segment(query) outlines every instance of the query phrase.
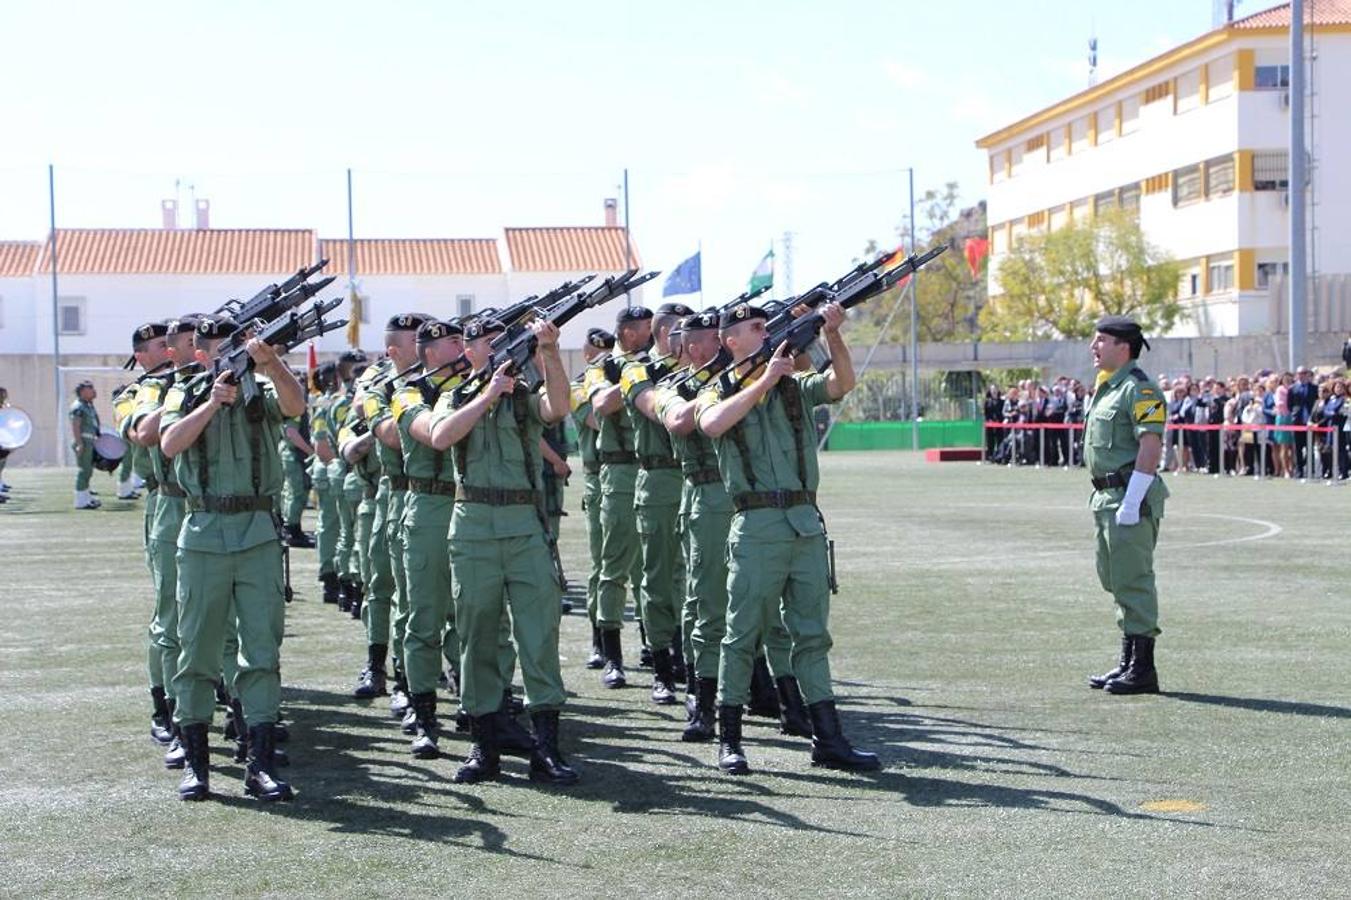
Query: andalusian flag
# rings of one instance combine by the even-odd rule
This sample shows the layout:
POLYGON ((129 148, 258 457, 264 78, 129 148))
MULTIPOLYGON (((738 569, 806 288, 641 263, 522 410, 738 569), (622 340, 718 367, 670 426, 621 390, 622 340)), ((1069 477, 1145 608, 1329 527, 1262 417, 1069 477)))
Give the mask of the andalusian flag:
POLYGON ((771 247, 751 275, 748 286, 748 292, 753 293, 764 287, 773 286, 774 260, 774 254, 771 247))

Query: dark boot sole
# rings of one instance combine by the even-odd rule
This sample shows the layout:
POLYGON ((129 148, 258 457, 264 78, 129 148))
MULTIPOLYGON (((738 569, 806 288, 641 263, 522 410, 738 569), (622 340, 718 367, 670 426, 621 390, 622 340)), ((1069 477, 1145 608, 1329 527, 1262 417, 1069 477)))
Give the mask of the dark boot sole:
POLYGON ((457 771, 453 777, 452 782, 458 784, 474 784, 498 780, 501 775, 500 769, 482 773, 476 772, 468 774, 462 774, 463 770, 457 771))
POLYGON ((588 659, 584 667, 589 670, 599 670, 604 668, 604 663, 603 659, 588 659))
POLYGON ((677 704, 678 700, 674 694, 669 694, 665 695, 657 695, 651 696, 651 702, 656 705, 663 706, 673 706, 677 704))
POLYGON ((180 801, 189 802, 199 802, 209 799, 211 795, 209 789, 199 791, 186 793, 180 791, 178 795, 180 801))
POLYGON ((781 735, 798 737, 808 739, 813 738, 815 734, 810 730, 804 729, 799 727, 787 726, 781 723, 779 731, 781 735))
POLYGON ((1118 687, 1113 683, 1109 683, 1104 687, 1104 691, 1115 696, 1125 696, 1145 694, 1157 694, 1161 692, 1158 684, 1144 686, 1118 687))
POLYGON ((811 767, 832 769, 837 771, 858 772, 872 772, 879 771, 882 767, 880 761, 875 764, 868 764, 862 765, 848 764, 836 761, 819 761, 814 759, 811 763, 811 767))
POLYGON ((413 757, 419 759, 435 759, 440 757, 439 747, 422 747, 411 749, 410 752, 413 757))
POLYGON ((180 758, 171 760, 166 758, 164 761, 164 767, 168 770, 181 770, 187 767, 185 758, 180 758))
POLYGON ((610 680, 602 680, 602 686, 607 689, 615 690, 628 687, 625 679, 612 679, 610 680))
POLYGON ((576 784, 580 781, 580 777, 574 773, 573 775, 562 777, 555 777, 543 772, 538 772, 532 769, 529 774, 529 780, 534 783, 552 786, 568 786, 576 784))
POLYGON ((733 776, 741 776, 750 774, 751 770, 748 764, 744 763, 736 765, 728 766, 719 763, 719 770, 725 774, 733 776))
POLYGON ((687 743, 706 743, 710 742, 715 738, 715 734, 711 730, 707 732, 686 730, 682 732, 681 741, 687 743))
POLYGON ((258 801, 266 803, 290 801, 294 798, 294 793, 289 787, 284 790, 273 793, 269 793, 256 790, 246 786, 244 790, 244 795, 258 801))
POLYGON ((365 690, 358 688, 353 691, 352 696, 356 699, 374 699, 381 697, 388 696, 388 692, 384 690, 365 690))

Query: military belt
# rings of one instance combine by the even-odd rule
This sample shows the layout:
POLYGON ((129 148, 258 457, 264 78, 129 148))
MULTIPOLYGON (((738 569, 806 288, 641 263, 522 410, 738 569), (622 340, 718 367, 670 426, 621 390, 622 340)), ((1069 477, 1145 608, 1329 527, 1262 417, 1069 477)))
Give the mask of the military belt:
POLYGON ((680 468, 680 462, 674 458, 658 456, 644 456, 639 459, 639 466, 642 470, 647 471, 680 468))
POLYGON ((691 486, 698 486, 722 481, 720 471, 714 469, 702 469, 685 474, 685 479, 691 486))
POLYGON ((240 514, 254 512, 269 512, 273 510, 274 504, 273 498, 265 496, 243 495, 212 496, 208 495, 203 497, 188 497, 187 508, 190 512, 202 511, 223 514, 240 514))
POLYGON ((1125 488, 1133 471, 1133 466, 1128 465, 1120 470, 1109 473, 1104 476, 1091 478, 1091 483, 1095 490, 1104 490, 1116 488, 1125 488))
POLYGON ((537 505, 542 498, 538 490, 490 488, 460 485, 456 494, 456 502, 499 506, 537 505))
POLYGON ((816 493, 812 491, 798 491, 776 490, 774 491, 758 491, 739 493, 733 499, 735 509, 739 512, 764 508, 787 509, 795 506, 816 504, 816 493))
POLYGON ((163 497, 185 498, 187 495, 183 488, 177 485, 167 482, 158 484, 159 493, 163 497))
POLYGON ((600 473, 600 463, 584 463, 583 468, 585 473, 594 475, 600 473))
POLYGON ((143 479, 144 484, 143 485, 145 489, 148 493, 157 491, 159 488, 159 482, 152 476, 143 479))
POLYGON ((388 477, 391 491, 408 491, 410 479, 405 475, 392 475, 388 477))
POLYGON ((637 458, 636 454, 630 451, 601 451, 598 455, 601 464, 633 464, 637 462, 637 458))
POLYGON ((455 482, 429 479, 408 478, 408 489, 414 493, 438 495, 453 495, 457 492, 455 482))

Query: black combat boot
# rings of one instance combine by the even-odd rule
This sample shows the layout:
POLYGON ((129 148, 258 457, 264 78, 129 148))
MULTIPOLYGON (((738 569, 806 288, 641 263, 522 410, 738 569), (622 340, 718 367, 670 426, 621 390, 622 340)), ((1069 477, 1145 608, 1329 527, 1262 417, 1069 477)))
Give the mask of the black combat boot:
POLYGON ((676 686, 672 669, 671 651, 666 647, 653 651, 653 661, 654 675, 651 696, 652 702, 659 705, 671 705, 677 703, 676 686))
POLYGON ((175 770, 184 768, 186 761, 186 748, 183 743, 181 729, 176 723, 170 723, 173 731, 173 737, 163 758, 163 762, 166 769, 175 770))
POLYGON ((315 540, 302 530, 299 523, 287 525, 285 529, 286 535, 286 542, 289 547, 304 549, 312 549, 316 547, 315 540))
POLYGON ((873 771, 879 769, 881 764, 878 755, 853 748, 843 734, 835 701, 831 699, 817 702, 808 706, 813 733, 811 757, 812 765, 852 771, 873 771))
POLYGON ((527 759, 531 759, 536 749, 534 737, 518 722, 512 710, 512 699, 511 688, 504 689, 502 700, 496 713, 495 731, 497 745, 501 754, 527 759))
POLYGON ((535 734, 535 749, 530 758, 530 780, 555 785, 568 785, 577 783, 579 779, 578 773, 568 765, 558 746, 559 732, 559 712, 556 710, 531 712, 531 719, 535 734))
POLYGON ((406 678, 401 665, 396 657, 394 664, 394 672, 393 676, 394 686, 390 696, 390 702, 389 707, 392 717, 401 718, 409 706, 409 702, 406 678))
POLYGON ((414 711, 415 719, 415 737, 410 748, 412 755, 420 759, 432 759, 439 755, 438 741, 439 737, 439 725, 436 718, 437 697, 434 691, 432 692, 413 694, 411 698, 411 707, 414 711))
POLYGON ((514 695, 512 686, 509 683, 504 690, 504 694, 508 707, 509 713, 514 716, 520 715, 525 712, 525 704, 524 699, 514 695))
POLYGON ((759 655, 753 665, 749 692, 750 696, 746 711, 748 715, 776 719, 780 719, 780 709, 774 681, 767 665, 765 657, 759 655))
POLYGON ((592 641, 591 652, 586 663, 586 669, 598 670, 604 667, 605 663, 605 658, 602 649, 602 644, 601 631, 598 626, 592 625, 592 641))
POLYGON ((361 612, 364 600, 364 584, 356 579, 352 579, 351 584, 351 599, 350 614, 353 619, 361 619, 361 612))
POLYGON ((689 675, 684 654, 684 643, 681 635, 678 631, 670 647, 673 678, 675 683, 685 682, 689 675))
POLYGON ((404 712, 401 722, 401 729, 404 734, 413 735, 417 734, 417 717, 416 710, 412 703, 411 695, 410 694, 409 703, 404 712))
POLYGON ((337 574, 330 572, 320 574, 319 579, 322 585, 322 602, 326 604, 337 604, 339 601, 339 582, 337 574))
POLYGON ((387 644, 370 644, 368 648, 368 663, 360 674, 358 683, 353 692, 353 696, 360 699, 371 699, 387 694, 385 664, 387 653, 387 644))
POLYGON ((637 622, 638 632, 639 630, 640 645, 639 668, 650 668, 652 665, 652 651, 648 643, 644 623, 640 617, 637 622))
POLYGON ((228 691, 226 689, 223 677, 217 679, 214 684, 215 701, 218 706, 224 707, 228 707, 229 701, 228 691))
POLYGON ((1089 676, 1088 681, 1091 688, 1096 689, 1103 689, 1107 682, 1124 674, 1129 667, 1133 645, 1130 637, 1123 635, 1121 645, 1119 662, 1115 668, 1103 674, 1089 676))
POLYGON ((453 778, 454 783, 474 783, 497 778, 500 773, 500 755, 497 740, 497 712, 485 715, 473 717, 471 721, 471 732, 474 741, 465 763, 456 772, 453 778))
POLYGON ((809 738, 812 737, 812 725, 796 678, 791 675, 774 679, 780 708, 780 734, 809 738))
POLYGON ((1131 657, 1126 671, 1119 676, 1106 682, 1104 691, 1116 695, 1159 693, 1159 683, 1154 661, 1155 638, 1146 636, 1133 636, 1127 639, 1132 643, 1131 657))
POLYGON ((207 726, 204 722, 181 726, 181 738, 185 751, 186 768, 178 789, 179 799, 186 801, 197 801, 206 799, 209 795, 209 752, 207 726))
POLYGON ((742 707, 738 705, 720 705, 718 709, 719 737, 718 766, 723 772, 733 775, 749 774, 751 770, 741 747, 742 731, 742 707))
POLYGON ((696 678, 696 687, 695 708, 682 734, 682 742, 706 742, 715 738, 715 727, 717 680, 712 678, 696 678))
POLYGON ((602 675, 602 683, 604 687, 614 689, 626 687, 626 675, 624 670, 621 637, 621 632, 617 630, 606 630, 601 633, 602 651, 605 658, 605 663, 602 675))
POLYGON ((169 711, 164 686, 155 686, 150 689, 152 701, 152 715, 150 733, 153 741, 162 746, 166 746, 173 740, 169 711))
POLYGON ((223 737, 227 740, 233 740, 235 743, 234 762, 244 762, 247 758, 247 725, 243 714, 241 700, 232 697, 228 702, 228 706, 223 729, 223 737))
POLYGON ((350 613, 354 599, 353 593, 354 587, 354 582, 349 576, 343 575, 338 577, 337 584, 337 600, 339 612, 346 613, 350 613))
POLYGON ((248 741, 249 749, 245 774, 244 790, 246 795, 264 801, 285 801, 293 798, 293 792, 289 783, 276 778, 275 742, 274 727, 272 723, 262 723, 248 728, 248 741))

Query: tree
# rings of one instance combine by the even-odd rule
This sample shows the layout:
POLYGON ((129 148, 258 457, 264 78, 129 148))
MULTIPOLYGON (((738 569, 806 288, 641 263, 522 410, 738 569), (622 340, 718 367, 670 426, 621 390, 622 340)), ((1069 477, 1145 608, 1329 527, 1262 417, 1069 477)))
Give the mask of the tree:
MULTIPOLYGON (((916 216, 920 224, 917 232, 918 246, 924 251, 946 242, 950 251, 924 267, 918 281, 919 336, 921 341, 953 341, 973 338, 979 324, 978 316, 986 301, 986 282, 982 266, 973 277, 962 250, 967 237, 985 237, 987 228, 984 203, 958 212, 958 183, 948 182, 941 191, 929 190, 916 199, 916 216)), ((848 333, 852 342, 865 345, 873 342, 900 294, 908 288, 902 285, 870 301, 858 310, 848 333)), ((903 312, 897 315, 888 334, 892 339, 909 338, 909 315, 903 312)), ((874 259, 880 254, 896 249, 873 240, 865 246, 863 259, 874 259)), ((908 223, 896 229, 899 244, 908 252, 912 245, 908 223)))
POLYGON ((1093 336, 1096 319, 1107 314, 1135 316, 1146 333, 1163 334, 1171 330, 1186 315, 1177 296, 1179 268, 1173 260, 1146 240, 1135 216, 1118 210, 1099 215, 1090 222, 1077 223, 1045 233, 1023 237, 998 266, 997 279, 1001 292, 986 306, 981 322, 986 335, 995 340, 1081 339, 1093 336))

